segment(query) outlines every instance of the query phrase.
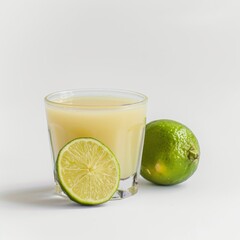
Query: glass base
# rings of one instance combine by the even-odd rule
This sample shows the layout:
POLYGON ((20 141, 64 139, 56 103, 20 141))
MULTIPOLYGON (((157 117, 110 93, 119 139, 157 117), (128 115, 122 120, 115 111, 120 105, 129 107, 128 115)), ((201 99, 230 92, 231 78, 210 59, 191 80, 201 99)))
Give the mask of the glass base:
MULTIPOLYGON (((131 196, 137 193, 138 191, 138 185, 137 178, 137 174, 134 174, 134 175, 128 178, 124 179, 120 179, 119 187, 118 189, 113 196, 111 200, 118 200, 126 198, 131 196)), ((61 196, 67 198, 66 194, 63 191, 57 181, 55 187, 55 192, 56 194, 61 196)))
POLYGON ((134 174, 134 175, 128 178, 124 179, 120 179, 120 181, 118 189, 115 193, 112 198, 112 200, 117 200, 126 198, 131 196, 137 193, 138 191, 138 185, 137 178, 137 174, 134 174))

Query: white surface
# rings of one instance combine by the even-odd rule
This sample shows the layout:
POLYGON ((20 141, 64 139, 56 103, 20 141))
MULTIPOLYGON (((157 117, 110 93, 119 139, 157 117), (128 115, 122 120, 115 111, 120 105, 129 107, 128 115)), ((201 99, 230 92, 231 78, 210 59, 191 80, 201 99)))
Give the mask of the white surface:
POLYGON ((239 128, 240 76, 240 2, 236 0, 172 1, 143 0, 117 1, 108 0, 52 1, 2 0, 0 4, 0 103, 1 110, 0 125, 0 240, 61 239, 176 239, 180 240, 197 239, 239 239, 240 191, 239 128), (53 186, 52 169, 43 101, 43 97, 50 92, 58 90, 90 87, 117 88, 143 92, 149 97, 148 112, 148 122, 160 118, 176 119, 190 127, 199 139, 202 153, 199 168, 192 178, 182 184, 171 187, 163 187, 152 185, 141 179, 139 193, 133 197, 122 201, 109 202, 101 206, 89 208, 73 204, 51 196, 53 186))

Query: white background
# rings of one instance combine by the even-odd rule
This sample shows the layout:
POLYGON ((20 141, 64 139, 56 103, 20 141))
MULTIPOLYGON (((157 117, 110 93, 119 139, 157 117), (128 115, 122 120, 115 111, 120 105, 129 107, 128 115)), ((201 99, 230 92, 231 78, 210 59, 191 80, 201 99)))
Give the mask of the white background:
POLYGON ((0 0, 0 7, 0 195, 0 240, 85 239, 159 239, 164 240, 240 239, 239 223, 240 209, 240 156, 239 152, 240 116, 240 3, 236 0, 174 0, 170 1, 152 0, 54 0, 0 0), (113 201, 97 207, 84 207, 52 196, 53 183, 51 157, 49 147, 43 97, 52 91, 88 87, 126 89, 144 93, 149 97, 147 121, 164 118, 174 119, 187 125, 197 135, 201 148, 201 160, 197 172, 185 183, 170 187, 164 187, 153 185, 140 178, 140 192, 133 197, 120 201, 113 201))

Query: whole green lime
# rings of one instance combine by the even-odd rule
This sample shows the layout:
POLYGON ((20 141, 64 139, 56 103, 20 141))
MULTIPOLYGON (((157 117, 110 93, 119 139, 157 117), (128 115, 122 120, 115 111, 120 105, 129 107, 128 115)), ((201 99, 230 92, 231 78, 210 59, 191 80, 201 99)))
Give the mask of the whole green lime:
POLYGON ((181 123, 171 120, 157 120, 147 124, 146 129, 143 152, 141 170, 141 174, 145 179, 157 184, 164 185, 171 185, 180 183, 188 179, 196 170, 199 162, 200 152, 198 141, 192 131, 181 123))

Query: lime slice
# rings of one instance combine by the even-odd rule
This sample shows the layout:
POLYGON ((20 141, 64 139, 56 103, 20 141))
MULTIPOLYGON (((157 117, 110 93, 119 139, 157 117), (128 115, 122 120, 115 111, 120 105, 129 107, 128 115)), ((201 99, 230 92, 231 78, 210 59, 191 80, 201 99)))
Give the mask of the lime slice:
POLYGON ((94 205, 103 203, 109 200, 117 190, 120 179, 120 169, 118 161, 110 149, 96 139, 90 138, 79 138, 70 142, 61 149, 58 156, 56 164, 56 168, 58 176, 58 180, 61 187, 71 200, 86 205, 94 205))

